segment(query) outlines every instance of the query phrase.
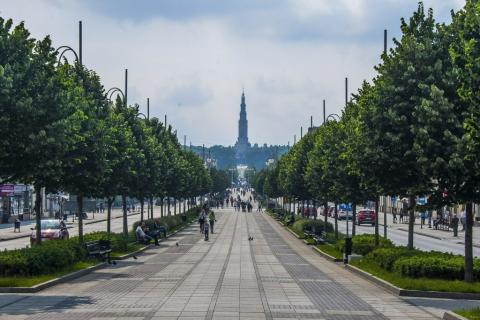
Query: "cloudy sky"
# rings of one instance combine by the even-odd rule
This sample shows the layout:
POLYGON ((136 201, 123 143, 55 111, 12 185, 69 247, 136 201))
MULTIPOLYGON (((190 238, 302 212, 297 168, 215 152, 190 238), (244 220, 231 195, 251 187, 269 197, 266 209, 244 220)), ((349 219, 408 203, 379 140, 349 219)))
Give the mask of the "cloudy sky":
MULTIPOLYGON (((130 0, 0 0, 0 16, 13 19, 17 23, 23 19, 35 38, 51 35, 55 46, 65 45, 78 46, 78 21, 83 20, 83 64, 99 73, 106 88, 123 85, 124 68, 129 69, 129 103, 138 103, 145 110, 147 96, 151 102, 151 114, 160 118, 167 114, 170 123, 178 130, 180 141, 184 135, 195 145, 233 145, 237 136, 237 126, 241 90, 245 87, 249 125, 249 140, 254 143, 283 144, 292 143, 294 134, 300 135, 300 126, 307 127, 313 114, 315 124, 320 123, 322 116, 322 100, 326 99, 328 113, 339 113, 343 105, 344 78, 348 76, 351 90, 355 90, 364 79, 371 79, 374 75, 373 66, 378 63, 383 46, 383 29, 389 29, 389 40, 399 34, 400 18, 409 16, 416 8, 418 0, 130 0)), ((464 0, 427 0, 426 6, 433 7, 437 21, 450 21, 450 9, 458 10, 464 4, 464 0)))

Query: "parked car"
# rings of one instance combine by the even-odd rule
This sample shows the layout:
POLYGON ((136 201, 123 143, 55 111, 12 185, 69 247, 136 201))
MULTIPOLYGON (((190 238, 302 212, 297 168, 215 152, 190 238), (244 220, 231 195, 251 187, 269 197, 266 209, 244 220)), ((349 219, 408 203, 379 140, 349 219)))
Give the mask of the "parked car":
POLYGON ((348 220, 352 220, 353 218, 353 212, 351 211, 347 211, 342 209, 338 211, 338 220, 346 220, 348 216, 348 220))
POLYGON ((376 215, 375 211, 370 209, 364 209, 357 212, 356 219, 357 225, 366 224, 370 224, 373 226, 375 225, 376 215))
MULTIPOLYGON (((69 233, 67 228, 64 222, 60 220, 41 220, 41 241, 50 240, 64 240, 69 238, 69 233)), ((32 232, 30 236, 30 242, 33 246, 36 242, 36 228, 31 228, 32 232)))

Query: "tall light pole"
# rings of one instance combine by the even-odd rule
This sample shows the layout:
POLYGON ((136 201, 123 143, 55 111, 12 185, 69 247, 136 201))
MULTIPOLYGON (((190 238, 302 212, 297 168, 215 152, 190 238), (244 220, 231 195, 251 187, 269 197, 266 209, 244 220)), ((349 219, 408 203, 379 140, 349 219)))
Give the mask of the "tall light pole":
POLYGON ((147 118, 149 121, 150 109, 150 101, 148 97, 147 99, 147 118))
POLYGON ((325 123, 326 119, 326 102, 324 98, 323 103, 323 124, 325 123))
MULTIPOLYGON (((386 208, 384 208, 384 237, 386 240, 387 236, 387 217, 386 208)), ((384 54, 386 57, 387 53, 387 31, 385 28, 384 33, 384 54)), ((376 215, 377 213, 377 218, 378 216, 378 208, 375 208, 377 209, 376 215)), ((378 207, 378 200, 380 199, 376 199, 377 201, 377 207, 378 207)))

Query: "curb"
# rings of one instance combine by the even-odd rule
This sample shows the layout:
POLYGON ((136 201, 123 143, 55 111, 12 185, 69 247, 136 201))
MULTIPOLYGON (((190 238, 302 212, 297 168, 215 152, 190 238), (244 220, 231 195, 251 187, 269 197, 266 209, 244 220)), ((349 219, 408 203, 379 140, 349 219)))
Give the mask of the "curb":
POLYGON ((80 270, 67 274, 58 278, 53 279, 36 285, 31 287, 0 287, 0 293, 34 293, 56 285, 62 283, 76 279, 108 265, 105 261, 96 265, 80 270))
POLYGON ((382 287, 388 291, 396 295, 406 297, 416 297, 431 298, 454 299, 480 300, 480 293, 447 292, 435 291, 409 290, 400 288, 392 284, 369 273, 354 266, 348 264, 344 266, 348 270, 382 287))
POLYGON ((445 320, 468 320, 468 319, 462 316, 450 311, 446 311, 443 316, 442 319, 445 320))
POLYGON ((296 232, 285 226, 286 230, 296 237, 298 239, 303 239, 303 237, 302 237, 296 233, 296 232))
POLYGON ((322 251, 317 247, 316 246, 312 246, 312 249, 322 256, 322 257, 326 258, 326 259, 336 263, 337 262, 341 262, 344 260, 336 258, 322 251))
MULTIPOLYGON (((62 283, 81 277, 104 267, 109 264, 106 262, 102 262, 96 265, 80 270, 76 271, 54 279, 41 283, 31 287, 0 287, 0 293, 34 293, 56 285, 62 283)), ((141 253, 154 246, 152 245, 148 245, 134 252, 132 252, 110 260, 123 260, 129 258, 133 256, 141 253)), ((193 222, 193 221, 171 233, 167 234, 167 237, 159 240, 161 242, 170 237, 185 229, 190 226, 193 222)))

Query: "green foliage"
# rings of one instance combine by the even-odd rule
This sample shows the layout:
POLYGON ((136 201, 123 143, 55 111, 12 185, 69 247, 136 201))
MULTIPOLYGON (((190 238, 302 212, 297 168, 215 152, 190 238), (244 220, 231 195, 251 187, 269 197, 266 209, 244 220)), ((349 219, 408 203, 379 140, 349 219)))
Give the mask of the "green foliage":
POLYGON ((404 257, 408 257, 421 254, 418 250, 411 250, 405 247, 388 247, 384 248, 379 248, 372 251, 365 256, 365 259, 371 261, 375 263, 380 267, 388 271, 391 271, 395 262, 400 258, 404 257))
MULTIPOLYGON (((182 219, 182 215, 171 215, 173 216, 168 216, 157 218, 144 220, 145 224, 149 229, 153 230, 155 223, 160 226, 164 226, 167 230, 167 231, 171 231, 185 224, 185 223, 182 219)), ((200 214, 201 209, 200 207, 196 207, 191 209, 186 212, 187 222, 190 222, 198 218, 199 212, 200 214)), ((138 225, 142 222, 138 221, 133 224, 132 230, 135 231, 138 225)))
POLYGON ((12 276, 16 275, 25 276, 31 276, 52 273, 68 267, 78 262, 86 259, 87 255, 86 248, 75 238, 59 241, 48 241, 43 243, 42 246, 35 246, 31 248, 20 249, 0 252, 0 275, 5 276, 12 276))
POLYGON ((305 230, 306 229, 310 227, 315 227, 316 231, 321 229, 326 232, 332 232, 333 228, 332 224, 327 222, 326 228, 325 229, 325 224, 323 220, 297 219, 294 223, 291 228, 298 234, 303 234, 305 230))
MULTIPOLYGON (((459 255, 442 254, 437 252, 433 252, 426 254, 420 254, 409 257, 403 257, 396 260, 393 265, 394 270, 405 276, 415 278, 422 278, 420 277, 445 279, 456 280, 454 279, 460 280, 464 279, 465 265, 464 257, 459 255)), ((473 272, 474 280, 478 281, 480 278, 480 260, 476 259, 475 258, 473 272)))
MULTIPOLYGON (((375 246, 375 236, 370 234, 363 234, 361 235, 357 235, 352 238, 352 252, 364 256, 368 254, 377 248, 390 248, 394 246, 392 242, 388 239, 381 237, 380 242, 378 247, 375 246)), ((339 239, 336 244, 336 248, 341 252, 344 252, 345 244, 345 239, 339 239)))

